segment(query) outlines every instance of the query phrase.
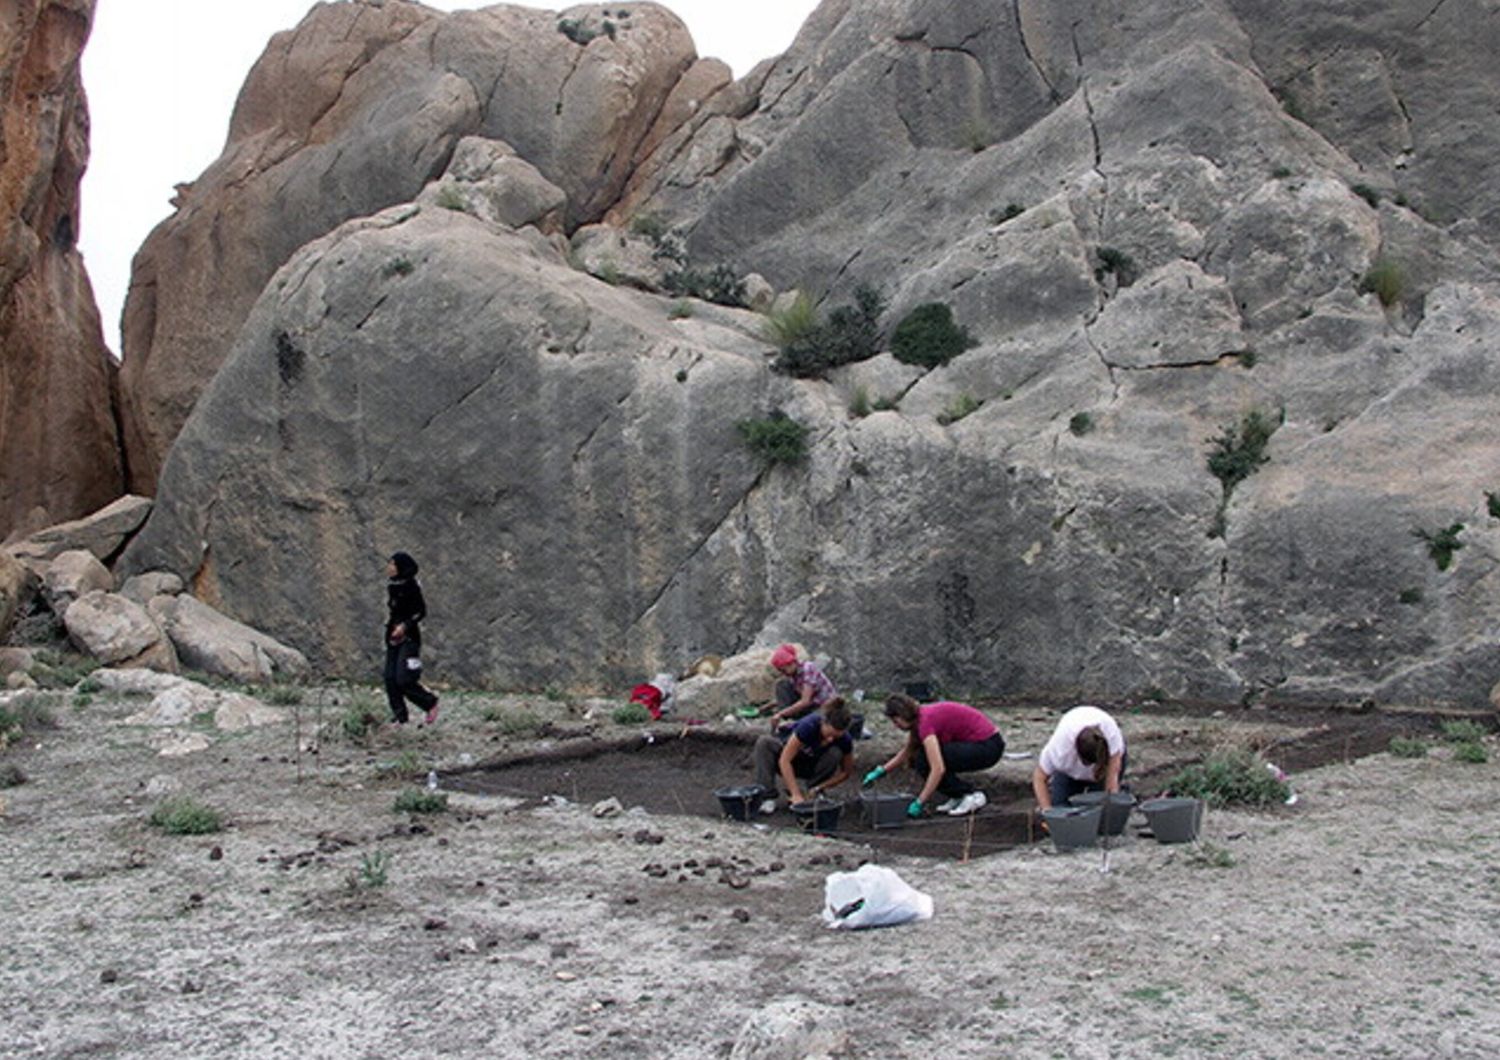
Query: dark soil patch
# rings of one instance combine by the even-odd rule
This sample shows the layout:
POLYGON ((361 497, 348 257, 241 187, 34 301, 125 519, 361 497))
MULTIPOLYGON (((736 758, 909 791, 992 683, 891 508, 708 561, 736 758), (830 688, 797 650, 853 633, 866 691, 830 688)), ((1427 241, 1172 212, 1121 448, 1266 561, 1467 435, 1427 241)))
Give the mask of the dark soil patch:
MULTIPOLYGON (((445 778, 445 785, 453 790, 536 799, 557 795, 585 806, 614 796, 626 808, 640 806, 652 813, 722 819, 722 810, 713 792, 718 787, 748 783, 753 773, 752 748, 756 734, 686 729, 609 741, 587 740, 479 765, 445 778)), ((853 784, 846 784, 839 826, 826 834, 893 854, 962 859, 990 854, 1041 839, 1032 822, 1033 796, 1028 782, 989 774, 981 783, 989 804, 977 814, 966 818, 927 817, 893 829, 875 829, 867 818, 853 784)), ((1324 710, 1246 708, 1244 717, 1287 728, 1288 734, 1253 749, 1293 772, 1386 750, 1393 736, 1435 733, 1445 715, 1324 710)), ((1158 794, 1179 769, 1199 759, 1195 750, 1185 748, 1182 756, 1126 778, 1138 797, 1158 794)), ((749 824, 729 821, 736 827, 802 827, 784 807, 749 824)), ((1121 713, 1203 717, 1211 711, 1165 706, 1121 713)), ((885 780, 876 791, 912 790, 913 774, 885 780)))

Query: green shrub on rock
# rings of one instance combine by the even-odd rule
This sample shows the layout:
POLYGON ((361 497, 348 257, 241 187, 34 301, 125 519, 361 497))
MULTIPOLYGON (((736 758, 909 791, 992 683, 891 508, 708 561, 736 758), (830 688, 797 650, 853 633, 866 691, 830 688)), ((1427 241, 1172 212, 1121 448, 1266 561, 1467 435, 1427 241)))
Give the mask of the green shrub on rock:
POLYGON ((931 368, 942 365, 974 345, 975 341, 968 331, 955 323, 950 306, 934 302, 917 306, 898 324, 891 338, 892 353, 899 362, 931 368))
POLYGON ((767 467, 779 463, 796 464, 805 458, 807 449, 806 442, 808 428, 779 411, 772 412, 767 418, 742 420, 735 426, 747 446, 767 467))
POLYGON ((873 288, 863 285, 855 290, 853 304, 836 307, 824 322, 808 325, 805 311, 793 306, 789 316, 778 323, 773 319, 767 326, 780 329, 789 336, 774 366, 778 371, 800 378, 822 378, 830 369, 875 357, 880 348, 879 318, 885 307, 884 298, 873 288))

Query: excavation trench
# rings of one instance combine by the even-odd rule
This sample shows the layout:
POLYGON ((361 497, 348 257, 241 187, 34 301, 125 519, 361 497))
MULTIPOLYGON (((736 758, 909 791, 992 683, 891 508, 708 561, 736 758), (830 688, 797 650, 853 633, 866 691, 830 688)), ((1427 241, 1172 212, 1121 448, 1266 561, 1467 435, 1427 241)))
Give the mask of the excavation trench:
MULTIPOLYGON (((723 819, 716 788, 749 783, 753 776, 752 747, 758 733, 683 726, 663 722, 624 738, 600 739, 584 734, 534 751, 485 762, 442 777, 448 790, 540 800, 559 797, 587 806, 614 797, 626 808, 640 807, 650 813, 723 819)), ((994 769, 973 777, 989 799, 985 808, 971 817, 932 816, 894 828, 875 829, 864 811, 852 781, 836 792, 844 804, 837 828, 825 834, 887 853, 946 859, 978 858, 1039 840, 1030 815, 1034 805, 1029 780, 1033 759, 1007 759, 994 769)), ((1446 716, 1428 714, 1282 709, 1256 711, 1254 717, 1270 735, 1252 746, 1291 773, 1386 750, 1393 735, 1422 736, 1435 733, 1446 716)), ((1178 769, 1202 758, 1212 744, 1201 739, 1158 743, 1126 780, 1141 799, 1158 794, 1178 769)), ((1176 706, 1142 710, 1120 715, 1128 735, 1132 719, 1181 720, 1186 727, 1227 716, 1225 710, 1176 706)), ((785 807, 750 824, 728 821, 736 827, 801 828, 785 807)), ((904 772, 881 780, 874 791, 916 791, 917 776, 904 772)), ((889 754, 891 747, 870 751, 872 740, 856 743, 860 771, 889 754)), ((1005 732, 1005 719, 999 711, 992 712, 1005 732)))

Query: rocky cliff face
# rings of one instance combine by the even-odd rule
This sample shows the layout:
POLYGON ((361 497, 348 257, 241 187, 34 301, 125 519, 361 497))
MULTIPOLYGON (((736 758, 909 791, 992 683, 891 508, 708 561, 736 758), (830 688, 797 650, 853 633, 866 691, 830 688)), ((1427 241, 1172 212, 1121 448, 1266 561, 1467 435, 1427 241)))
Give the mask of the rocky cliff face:
MULTIPOLYGON (((1353 26, 1332 2, 1300 5, 1290 31, 1279 6, 1229 0, 936 4, 905 0, 827 0, 786 56, 728 88, 696 65, 705 99, 635 150, 636 167, 592 193, 498 130, 567 198, 569 218, 655 216, 682 227, 694 262, 730 264, 838 301, 863 282, 887 296, 886 330, 921 302, 947 302, 976 344, 943 367, 918 369, 883 355, 809 382, 774 373, 754 315, 701 305, 685 320, 666 298, 609 286, 573 270, 554 241, 442 206, 440 181, 413 203, 345 224, 297 251, 265 289, 167 461, 156 511, 126 562, 172 567, 234 613, 341 669, 367 662, 378 621, 380 555, 405 544, 419 550, 433 607, 432 646, 445 673, 504 684, 596 683, 654 671, 699 653, 796 638, 835 656, 843 675, 872 687, 922 677, 953 691, 1112 695, 1153 689, 1207 698, 1463 702, 1483 696, 1500 670, 1490 578, 1500 546, 1491 490, 1500 293, 1490 261, 1499 185, 1474 159, 1492 150, 1496 19, 1493 2, 1379 3, 1353 26), (810 457, 801 465, 761 468, 740 443, 735 423, 777 407, 811 428, 810 457)), ((319 143, 335 156, 357 137, 319 143)), ((513 75, 489 66, 498 93, 513 75)))
POLYGON ((317 5, 296 29, 277 35, 253 70, 236 106, 224 155, 182 194, 175 214, 154 230, 135 261, 124 323, 123 410, 132 475, 140 491, 151 492, 163 457, 198 397, 222 362, 264 283, 298 248, 344 222, 411 199, 446 168, 458 141, 469 134, 504 143, 566 193, 569 222, 595 218, 614 200, 630 172, 630 162, 693 56, 692 40, 676 16, 653 4, 623 4, 613 19, 597 4, 556 13, 504 5, 446 16, 405 0, 317 5))
POLYGON ((114 366, 103 341, 96 304, 75 241, 79 226, 79 185, 88 157, 88 114, 79 74, 79 58, 91 24, 94 0, 22 0, 0 6, 0 253, 0 503, 0 536, 41 527, 97 508, 122 492, 123 480, 111 399, 114 366))

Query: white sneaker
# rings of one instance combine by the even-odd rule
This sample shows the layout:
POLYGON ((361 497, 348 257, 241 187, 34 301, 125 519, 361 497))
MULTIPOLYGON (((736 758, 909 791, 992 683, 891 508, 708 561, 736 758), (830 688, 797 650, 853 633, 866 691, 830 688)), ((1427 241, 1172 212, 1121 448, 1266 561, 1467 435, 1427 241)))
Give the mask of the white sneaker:
POLYGON ((935 807, 935 812, 949 814, 953 814, 963 799, 957 798, 950 798, 935 807))
POLYGON ((759 813, 763 815, 770 815, 774 813, 777 807, 777 800, 773 798, 769 798, 762 801, 758 808, 759 813))
POLYGON ((954 808, 946 811, 949 815, 960 816, 973 813, 987 804, 987 799, 983 792, 977 790, 963 797, 954 808))

